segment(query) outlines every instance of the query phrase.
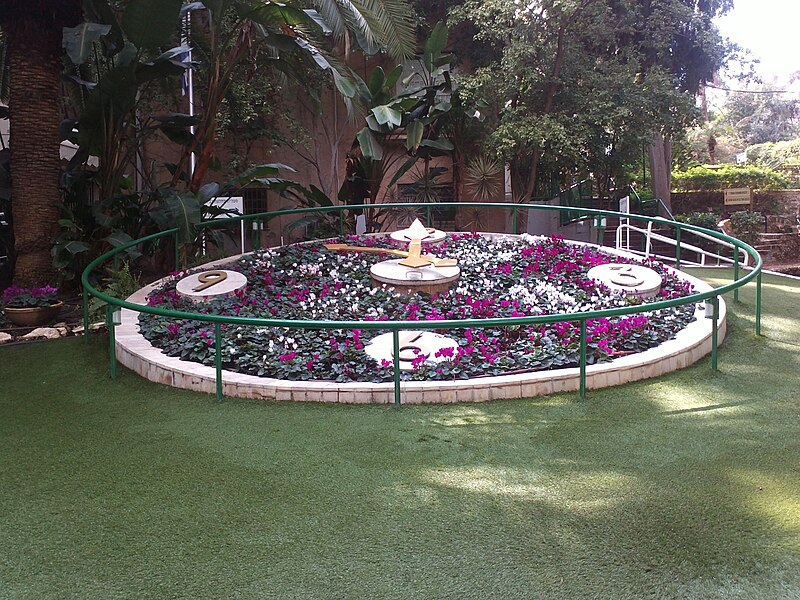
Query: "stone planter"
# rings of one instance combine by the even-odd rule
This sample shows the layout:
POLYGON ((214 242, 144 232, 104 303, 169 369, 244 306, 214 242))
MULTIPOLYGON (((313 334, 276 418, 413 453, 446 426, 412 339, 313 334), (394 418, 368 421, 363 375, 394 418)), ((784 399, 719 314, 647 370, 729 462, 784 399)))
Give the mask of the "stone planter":
POLYGON ((34 327, 47 324, 54 320, 64 303, 60 301, 55 304, 43 307, 33 307, 21 308, 7 307, 3 309, 6 319, 13 324, 22 327, 34 327))

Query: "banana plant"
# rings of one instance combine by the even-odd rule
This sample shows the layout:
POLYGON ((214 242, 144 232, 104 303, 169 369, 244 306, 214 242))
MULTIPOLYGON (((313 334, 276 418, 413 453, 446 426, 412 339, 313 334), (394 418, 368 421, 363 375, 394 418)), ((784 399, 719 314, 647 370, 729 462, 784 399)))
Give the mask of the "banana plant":
POLYGON ((288 78, 301 81, 309 69, 315 68, 329 73, 335 86, 350 110, 356 91, 346 71, 326 50, 330 45, 329 40, 349 39, 349 31, 363 42, 362 47, 372 50, 388 46, 405 57, 413 46, 413 24, 408 6, 398 0, 371 0, 367 2, 334 2, 323 0, 311 4, 298 0, 282 3, 260 0, 205 0, 184 5, 183 12, 203 11, 203 27, 192 27, 191 42, 196 56, 203 66, 201 76, 206 93, 199 99, 201 118, 195 129, 194 137, 185 147, 171 184, 176 184, 186 171, 192 154, 196 155, 196 165, 190 177, 190 189, 195 191, 201 187, 214 158, 217 135, 217 116, 223 101, 243 63, 250 65, 250 77, 266 64, 288 78))
POLYGON ((184 59, 188 47, 172 44, 180 14, 182 0, 133 0, 127 4, 120 19, 107 0, 85 0, 85 13, 90 20, 63 31, 62 44, 73 66, 70 77, 77 87, 73 96, 80 109, 78 119, 66 121, 62 126, 62 138, 77 144, 78 149, 68 168, 75 171, 92 156, 98 157, 99 165, 96 179, 101 198, 109 198, 119 191, 122 179, 135 163, 134 158, 144 139, 161 129, 168 136, 177 128, 187 126, 190 116, 177 114, 147 115, 139 108, 148 87, 182 76, 190 66, 184 59))
MULTIPOLYGON (((446 155, 454 148, 443 134, 443 126, 451 109, 450 98, 453 90, 450 75, 451 55, 444 53, 448 35, 447 27, 438 22, 425 44, 418 71, 407 76, 402 82, 409 88, 398 94, 395 89, 403 73, 403 65, 398 65, 387 74, 381 67, 373 68, 368 83, 352 73, 357 100, 367 108, 364 127, 356 134, 351 155, 359 157, 357 163, 351 167, 347 177, 362 177, 368 182, 369 198, 377 199, 385 178, 394 169, 394 174, 387 185, 391 186, 420 160, 424 160, 427 166, 432 157, 446 155)), ((347 195, 347 182, 340 193, 340 197, 347 195)))

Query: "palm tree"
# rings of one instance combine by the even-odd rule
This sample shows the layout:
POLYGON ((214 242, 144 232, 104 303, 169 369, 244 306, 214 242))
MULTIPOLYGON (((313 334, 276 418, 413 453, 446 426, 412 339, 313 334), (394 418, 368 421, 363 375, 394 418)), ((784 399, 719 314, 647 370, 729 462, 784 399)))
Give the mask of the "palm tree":
POLYGON ((4 0, 0 16, 0 24, 5 34, 6 56, 9 72, 9 96, 12 178, 12 216, 14 229, 16 262, 14 280, 20 286, 34 286, 52 282, 56 275, 50 253, 51 241, 58 227, 60 190, 59 127, 62 119, 61 94, 62 53, 61 48, 62 27, 76 25, 81 19, 81 6, 79 0, 4 0))

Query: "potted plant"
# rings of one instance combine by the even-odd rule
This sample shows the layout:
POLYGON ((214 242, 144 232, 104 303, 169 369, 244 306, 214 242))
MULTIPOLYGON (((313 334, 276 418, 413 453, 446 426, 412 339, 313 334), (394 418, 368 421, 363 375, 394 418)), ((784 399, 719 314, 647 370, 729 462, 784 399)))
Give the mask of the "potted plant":
POLYGON ((59 300, 57 288, 48 285, 36 288, 23 288, 13 285, 4 291, 0 303, 7 320, 16 325, 26 327, 31 327, 46 324, 53 320, 58 314, 63 303, 59 300))

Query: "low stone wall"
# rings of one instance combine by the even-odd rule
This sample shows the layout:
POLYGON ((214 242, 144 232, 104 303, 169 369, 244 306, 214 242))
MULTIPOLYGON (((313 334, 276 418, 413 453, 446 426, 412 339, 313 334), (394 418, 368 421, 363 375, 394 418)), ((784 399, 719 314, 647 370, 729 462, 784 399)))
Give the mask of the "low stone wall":
MULTIPOLYGON (((726 216, 743 208, 726 206, 724 204, 722 191, 698 191, 696 192, 672 192, 671 197, 672 210, 673 214, 687 213, 697 211, 704 212, 709 211, 726 216)), ((776 215, 789 217, 793 220, 796 214, 800 214, 800 189, 790 189, 786 190, 764 191, 753 191, 753 209, 766 215, 776 215)))

